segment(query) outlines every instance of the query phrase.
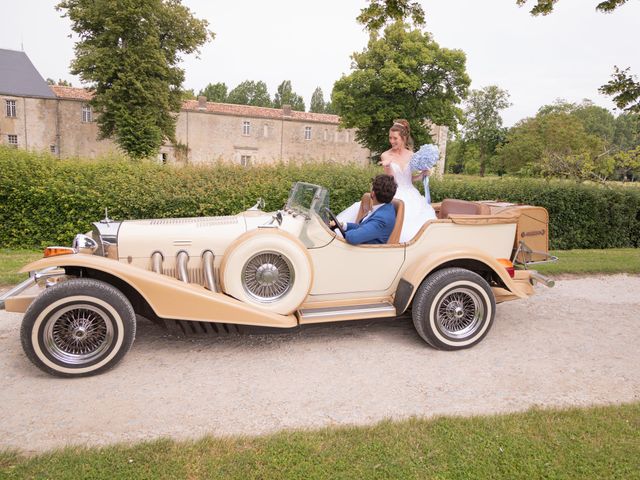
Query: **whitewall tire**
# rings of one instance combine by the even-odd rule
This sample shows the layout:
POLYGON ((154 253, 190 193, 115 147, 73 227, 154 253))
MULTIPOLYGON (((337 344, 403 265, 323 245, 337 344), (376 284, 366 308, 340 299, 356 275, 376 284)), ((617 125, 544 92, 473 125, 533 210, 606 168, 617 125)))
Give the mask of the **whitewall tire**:
POLYGON ((463 268, 446 268, 429 275, 420 286, 413 301, 412 314, 414 325, 419 335, 434 348, 445 350, 454 350, 468 348, 480 342, 489 332, 495 316, 495 299, 489 284, 479 275, 463 268))
POLYGON ((67 377, 87 376, 101 373, 111 368, 120 361, 130 348, 135 338, 136 324, 135 313, 128 299, 116 288, 104 282, 91 279, 73 279, 48 288, 31 304, 24 316, 21 328, 21 341, 26 355, 38 368, 52 375, 67 377))

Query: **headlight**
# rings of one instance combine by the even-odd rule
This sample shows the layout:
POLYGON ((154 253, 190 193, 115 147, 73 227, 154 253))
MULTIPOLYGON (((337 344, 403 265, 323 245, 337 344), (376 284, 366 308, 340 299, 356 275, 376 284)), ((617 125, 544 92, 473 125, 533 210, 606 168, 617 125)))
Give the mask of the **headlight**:
POLYGON ((72 245, 73 249, 80 253, 89 254, 94 254, 98 248, 98 243, 92 238, 86 235, 82 234, 78 234, 74 239, 72 245))

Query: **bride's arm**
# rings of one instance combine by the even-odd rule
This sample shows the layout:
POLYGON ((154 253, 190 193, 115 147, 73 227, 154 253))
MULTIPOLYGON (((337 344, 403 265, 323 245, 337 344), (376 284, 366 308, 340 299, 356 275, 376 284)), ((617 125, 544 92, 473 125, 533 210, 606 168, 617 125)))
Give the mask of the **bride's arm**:
POLYGON ((393 170, 392 170, 390 165, 391 161, 391 159, 388 154, 388 151, 381 154, 381 159, 379 163, 379 165, 383 166, 384 172, 386 175, 390 175, 393 176, 393 170))
POLYGON ((430 168, 416 173, 412 174, 412 181, 416 181, 423 180, 426 176, 430 176, 431 172, 430 168))

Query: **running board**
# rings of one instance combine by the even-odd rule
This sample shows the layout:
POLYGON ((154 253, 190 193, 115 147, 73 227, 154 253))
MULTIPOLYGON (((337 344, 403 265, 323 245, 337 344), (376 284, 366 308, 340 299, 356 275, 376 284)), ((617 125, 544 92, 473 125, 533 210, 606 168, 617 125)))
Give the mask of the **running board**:
POLYGON ((332 307, 304 308, 297 312, 301 324, 308 323, 316 323, 348 320, 367 319, 385 317, 396 317, 396 310, 392 303, 388 302, 381 303, 332 307))

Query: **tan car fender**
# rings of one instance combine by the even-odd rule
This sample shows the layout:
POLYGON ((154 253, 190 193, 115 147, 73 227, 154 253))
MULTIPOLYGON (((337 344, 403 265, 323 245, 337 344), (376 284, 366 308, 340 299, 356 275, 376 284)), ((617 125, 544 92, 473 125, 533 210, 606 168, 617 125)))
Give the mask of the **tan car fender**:
POLYGON ((480 250, 469 249, 449 250, 445 252, 429 254, 412 264, 402 275, 396 295, 396 308, 399 309, 398 314, 406 310, 421 283, 431 272, 446 264, 453 266, 460 266, 473 270, 473 268, 465 267, 465 262, 480 262, 493 271, 504 284, 507 290, 520 298, 528 298, 527 294, 523 292, 509 275, 505 268, 499 261, 480 250))
POLYGON ((239 301, 221 293, 215 293, 197 284, 185 283, 174 278, 112 259, 94 255, 82 254, 72 254, 41 259, 22 267, 21 272, 37 271, 49 267, 78 267, 100 271, 118 278, 127 283, 143 297, 158 316, 164 318, 197 321, 228 323, 286 328, 297 326, 297 319, 292 315, 281 315, 239 301))

